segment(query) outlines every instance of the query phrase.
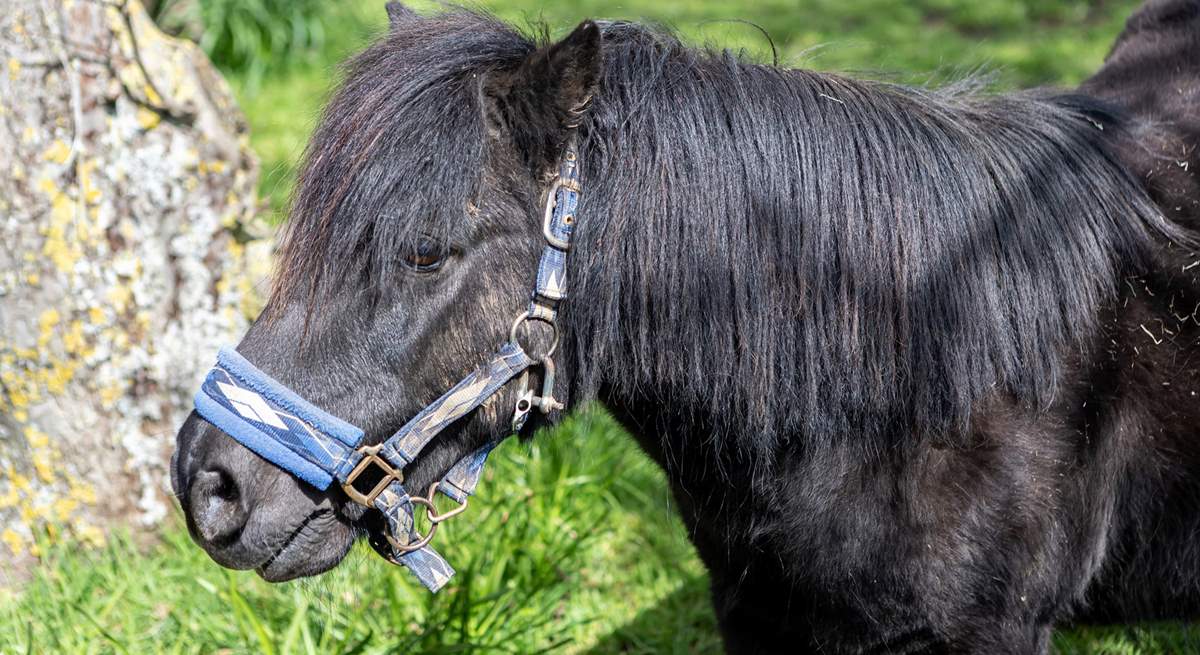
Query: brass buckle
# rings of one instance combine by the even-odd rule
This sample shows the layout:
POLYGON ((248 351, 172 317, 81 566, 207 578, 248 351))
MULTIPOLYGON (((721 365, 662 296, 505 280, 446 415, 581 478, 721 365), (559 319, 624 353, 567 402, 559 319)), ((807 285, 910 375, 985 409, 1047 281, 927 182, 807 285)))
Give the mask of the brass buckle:
POLYGON ((421 549, 430 543, 437 531, 439 524, 462 513, 467 507, 468 503, 466 499, 456 507, 440 515, 433 500, 437 491, 438 482, 434 482, 431 486, 426 497, 410 496, 410 501, 415 505, 425 508, 427 517, 430 523, 429 532, 423 536, 417 533, 417 541, 407 544, 401 544, 390 534, 385 533, 384 537, 396 551, 406 554, 421 549))
POLYGON ((396 469, 385 459, 379 456, 382 444, 362 447, 358 450, 364 456, 347 477, 342 486, 343 490, 351 500, 367 507, 372 507, 375 500, 393 481, 402 483, 404 479, 402 471, 396 469), (373 465, 377 467, 383 472, 381 478, 370 490, 365 492, 354 486, 358 478, 373 465))

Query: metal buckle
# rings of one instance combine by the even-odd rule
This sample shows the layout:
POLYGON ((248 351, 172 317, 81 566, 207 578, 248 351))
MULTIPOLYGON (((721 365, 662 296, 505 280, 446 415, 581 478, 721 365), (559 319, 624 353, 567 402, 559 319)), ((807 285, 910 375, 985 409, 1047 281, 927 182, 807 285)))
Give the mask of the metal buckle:
POLYGON ((368 507, 372 507, 375 500, 393 481, 402 483, 404 479, 402 471, 396 469, 385 459, 377 455, 382 448, 382 444, 359 448, 363 458, 347 476, 346 480, 342 485, 343 490, 351 500, 368 507), (372 465, 377 466, 382 472, 382 476, 370 491, 364 492, 354 486, 355 481, 372 465))

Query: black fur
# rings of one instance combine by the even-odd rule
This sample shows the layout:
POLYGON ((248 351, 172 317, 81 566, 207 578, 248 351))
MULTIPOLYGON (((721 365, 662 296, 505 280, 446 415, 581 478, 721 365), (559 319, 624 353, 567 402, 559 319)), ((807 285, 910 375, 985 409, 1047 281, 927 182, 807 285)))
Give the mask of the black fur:
MULTIPOLYGON (((381 439, 497 345, 531 285, 539 245, 541 195, 567 130, 578 128, 584 192, 563 313, 565 339, 559 374, 575 405, 594 397, 607 405, 669 473, 684 518, 711 573, 716 611, 730 652, 1043 652, 1053 624, 1079 616, 1108 620, 1196 616, 1200 606, 1200 353, 1200 256, 1192 250, 1200 220, 1200 102, 1200 0, 1153 2, 1129 24, 1106 68, 1074 94, 1040 92, 997 96, 959 89, 915 89, 743 62, 730 55, 685 48, 670 34, 633 24, 586 22, 558 44, 528 37, 487 16, 457 9, 426 18, 391 6, 392 32, 354 61, 313 139, 280 256, 280 276, 268 312, 240 348, 256 363, 381 439), (430 276, 405 268, 405 254, 428 237, 443 243, 447 264, 430 276)), ((502 428, 512 392, 443 440, 407 474, 420 485, 502 428)), ((245 450, 193 426, 182 433, 177 484, 245 450)), ((346 525, 363 520, 334 495, 346 525)))

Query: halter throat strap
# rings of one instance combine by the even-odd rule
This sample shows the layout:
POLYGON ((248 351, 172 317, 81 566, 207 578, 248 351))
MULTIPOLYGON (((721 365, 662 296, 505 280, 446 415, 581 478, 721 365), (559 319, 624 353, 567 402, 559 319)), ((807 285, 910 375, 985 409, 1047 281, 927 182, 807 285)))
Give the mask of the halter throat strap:
POLYGON ((385 544, 374 544, 389 561, 406 566, 433 593, 450 581, 455 571, 430 545, 439 524, 462 512, 479 482, 489 453, 500 441, 494 439, 454 464, 423 496, 413 495, 404 487, 404 469, 449 425, 473 412, 515 378, 521 377, 511 426, 513 434, 522 430, 531 411, 546 413, 564 408, 554 396, 555 381, 553 356, 558 344, 557 314, 567 290, 567 261, 581 192, 575 135, 572 131, 559 163, 558 174, 547 194, 542 230, 546 242, 539 264, 536 284, 528 307, 513 322, 508 340, 490 357, 381 444, 364 445, 365 431, 329 414, 251 364, 233 349, 223 348, 195 397, 195 409, 202 417, 263 458, 323 492, 335 481, 352 501, 379 511, 385 519, 385 544), (546 322, 554 331, 553 341, 543 354, 529 355, 519 343, 518 334, 528 321, 546 322), (433 497, 440 491, 458 505, 440 514, 433 497), (542 385, 538 395, 529 386, 529 369, 542 368, 542 385), (430 526, 424 536, 417 531, 415 509, 424 508, 430 526))

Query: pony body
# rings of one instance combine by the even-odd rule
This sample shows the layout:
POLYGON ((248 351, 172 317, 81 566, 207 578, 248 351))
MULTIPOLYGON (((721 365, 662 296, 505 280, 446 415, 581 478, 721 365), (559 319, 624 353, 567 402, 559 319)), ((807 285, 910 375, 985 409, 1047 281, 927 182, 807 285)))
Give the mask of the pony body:
MULTIPOLYGON (((1122 102, 1121 76, 1102 73, 1076 93, 988 96, 967 89, 919 90, 754 64, 684 47, 670 35, 628 23, 584 24, 558 44, 535 41, 486 16, 460 10, 424 18, 393 6, 391 34, 356 59, 314 136, 281 252, 279 278, 267 311, 238 350, 379 441, 498 342, 531 281, 540 243, 540 206, 557 148, 573 129, 578 136, 583 194, 568 275, 559 374, 574 407, 592 398, 606 405, 668 473, 681 512, 710 574, 718 618, 730 652, 1044 652, 1054 623, 1074 618, 1123 619, 1190 617, 1200 611, 1200 564, 1189 541, 1200 529, 1200 401, 1199 267, 1189 267, 1200 211, 1189 212, 1194 174, 1166 186, 1150 181, 1162 158, 1145 154, 1150 136, 1191 157, 1200 133, 1152 127, 1138 108, 1122 102), (415 273, 405 255, 424 243, 436 243, 445 263, 435 272, 415 273), (302 347, 286 353, 278 344, 298 335, 302 347)), ((1147 66, 1152 58, 1132 47, 1165 24, 1185 34, 1167 54, 1189 64, 1170 81, 1195 85, 1199 58, 1197 1, 1154 2, 1131 25, 1120 66, 1147 66)), ((418 488, 499 432, 511 400, 503 395, 404 471, 418 488)), ((194 423, 181 431, 176 487, 243 453, 194 423)), ((340 508, 336 490, 330 498, 338 524, 370 530, 370 517, 340 508)), ((214 520, 193 509, 188 518, 204 547, 232 558, 202 528, 214 520)), ((245 511, 242 520, 288 522, 287 511, 245 511)), ((274 556, 277 578, 310 573, 274 556)), ((1174 107, 1194 121, 1196 104, 1174 107)))

